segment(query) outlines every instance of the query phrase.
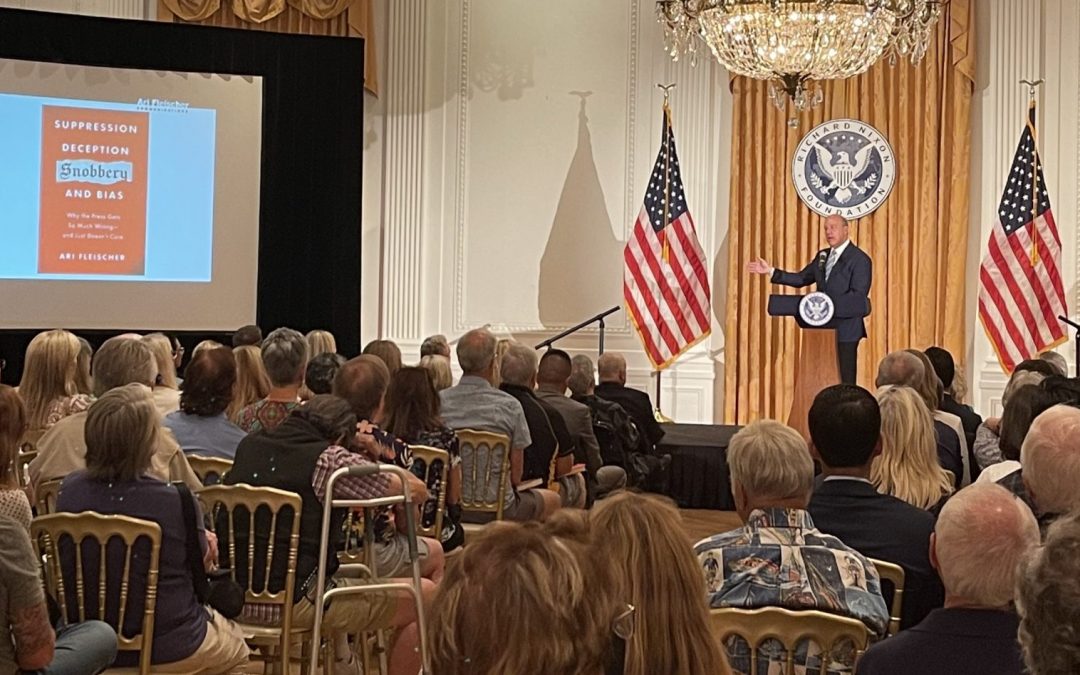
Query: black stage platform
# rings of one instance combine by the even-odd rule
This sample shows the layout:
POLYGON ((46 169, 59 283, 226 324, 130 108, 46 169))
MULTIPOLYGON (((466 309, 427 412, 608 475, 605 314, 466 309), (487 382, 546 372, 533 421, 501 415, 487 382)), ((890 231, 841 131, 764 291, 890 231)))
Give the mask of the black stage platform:
POLYGON ((662 425, 665 434, 658 446, 658 452, 672 454, 670 494, 680 508, 734 510, 726 458, 726 451, 731 438, 741 427, 737 426, 669 423, 662 425))

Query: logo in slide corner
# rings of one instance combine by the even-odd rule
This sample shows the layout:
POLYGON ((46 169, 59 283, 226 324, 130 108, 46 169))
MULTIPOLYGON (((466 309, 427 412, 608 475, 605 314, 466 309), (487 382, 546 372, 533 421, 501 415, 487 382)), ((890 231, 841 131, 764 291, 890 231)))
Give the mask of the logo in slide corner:
POLYGON ((837 214, 853 219, 869 215, 883 204, 891 192, 896 178, 896 163, 892 147, 878 130, 866 123, 851 119, 837 119, 819 125, 806 134, 796 149, 792 164, 792 179, 801 200, 814 212, 823 216, 837 214))

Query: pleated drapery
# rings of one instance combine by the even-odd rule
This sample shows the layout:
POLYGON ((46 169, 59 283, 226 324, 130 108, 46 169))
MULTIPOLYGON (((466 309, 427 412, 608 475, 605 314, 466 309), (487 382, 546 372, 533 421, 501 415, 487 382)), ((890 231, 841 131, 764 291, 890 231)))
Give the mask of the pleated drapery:
POLYGON ((861 343, 859 354, 859 384, 870 387, 880 358, 892 350, 942 345, 961 360, 965 346, 965 263, 968 231, 971 128, 970 113, 975 74, 974 0, 951 0, 944 6, 934 42, 920 65, 878 63, 866 73, 850 79, 823 83, 824 103, 801 115, 796 130, 787 126, 788 113, 777 110, 768 98, 768 83, 744 78, 731 80, 734 102, 725 338, 725 421, 740 424, 765 417, 784 420, 789 410, 801 331, 792 320, 767 317, 766 302, 769 294, 796 290, 770 285, 766 277, 746 273, 747 262, 760 256, 781 269, 801 270, 824 245, 823 220, 800 202, 790 178, 791 162, 796 145, 811 128, 830 119, 853 118, 873 125, 891 142, 897 161, 897 177, 891 196, 874 214, 851 223, 851 239, 873 259, 872 313, 867 320, 868 339, 861 343))
POLYGON ((341 36, 359 36, 365 38, 365 88, 377 94, 378 88, 373 6, 374 0, 159 0, 158 16, 160 20, 194 23, 213 26, 316 35, 341 36))

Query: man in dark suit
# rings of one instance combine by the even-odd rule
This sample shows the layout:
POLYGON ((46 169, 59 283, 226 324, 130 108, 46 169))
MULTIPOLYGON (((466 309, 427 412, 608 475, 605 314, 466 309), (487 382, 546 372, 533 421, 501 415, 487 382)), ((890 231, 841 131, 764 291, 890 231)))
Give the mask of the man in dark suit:
POLYGON ((930 557, 945 585, 945 607, 933 611, 917 625, 870 647, 859 661, 856 675, 1019 675, 1025 671, 1017 638, 1019 619, 1012 609, 1019 565, 1030 551, 1039 545, 1039 529, 1031 510, 1002 487, 980 481, 961 490, 945 504, 937 522, 930 546, 930 557))
POLYGON ((869 392, 857 386, 841 384, 826 388, 817 395, 808 416, 812 455, 821 463, 824 479, 815 490, 809 505, 809 512, 820 530, 837 537, 865 556, 900 565, 906 573, 901 628, 907 628, 921 621, 931 610, 942 606, 944 598, 942 584, 929 559, 929 542, 934 526, 934 517, 929 513, 889 495, 879 493, 869 480, 871 463, 881 451, 880 433, 881 419, 878 404, 869 392))
POLYGON ((975 436, 978 428, 982 423, 982 417, 969 406, 961 403, 955 399, 951 391, 952 386, 955 376, 955 364, 951 353, 941 347, 929 347, 925 352, 944 388, 944 395, 939 409, 959 417, 964 429, 969 451, 973 449, 975 436))
MULTIPOLYGON (((822 249, 813 260, 799 272, 789 272, 772 267, 766 260, 759 258, 748 265, 749 273, 769 274, 772 283, 801 288, 816 282, 818 290, 825 293, 838 303, 865 298, 867 305, 872 279, 872 263, 870 257, 850 241, 848 221, 840 215, 834 214, 826 218, 824 224, 825 236, 830 248, 822 249)), ((857 372, 857 354, 859 342, 867 336, 863 316, 836 318, 835 327, 840 378, 842 383, 855 384, 857 372)))
POLYGON ((595 396, 617 403, 622 406, 631 417, 638 428, 641 440, 640 452, 651 455, 655 454, 655 445, 664 437, 664 432, 656 420, 653 405, 647 393, 625 386, 627 368, 625 358, 618 353, 606 352, 598 357, 597 366, 599 383, 595 389, 595 396))

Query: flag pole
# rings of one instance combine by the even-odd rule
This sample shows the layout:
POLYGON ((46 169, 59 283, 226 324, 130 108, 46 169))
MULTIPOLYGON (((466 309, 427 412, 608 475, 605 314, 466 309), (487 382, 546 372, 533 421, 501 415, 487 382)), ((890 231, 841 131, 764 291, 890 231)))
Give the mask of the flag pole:
POLYGON ((670 126, 670 110, 669 106, 670 90, 676 87, 675 82, 666 85, 656 84, 663 92, 663 98, 664 131, 663 135, 665 147, 664 190, 664 202, 663 227, 661 231, 662 245, 662 258, 665 263, 669 263, 669 253, 668 232, 670 205, 668 201, 670 194, 670 136, 669 132, 670 126))
POLYGON ((1035 81, 1024 79, 1019 83, 1028 86, 1029 104, 1027 124, 1031 133, 1033 145, 1032 152, 1032 181, 1031 244, 1031 263, 1033 267, 1038 264, 1038 233, 1036 221, 1038 214, 1039 192, 1038 151, 1035 120, 1033 119, 1036 107, 1036 89, 1046 81, 1041 78, 1035 81))

